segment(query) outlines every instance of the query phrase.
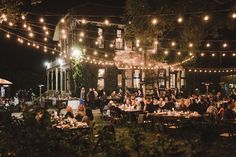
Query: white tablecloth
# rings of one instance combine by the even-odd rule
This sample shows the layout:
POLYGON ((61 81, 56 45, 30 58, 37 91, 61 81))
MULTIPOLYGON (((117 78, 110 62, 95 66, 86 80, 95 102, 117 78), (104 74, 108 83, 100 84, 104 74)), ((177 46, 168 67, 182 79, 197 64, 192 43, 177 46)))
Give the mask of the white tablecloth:
POLYGON ((79 104, 80 106, 80 101, 78 100, 68 100, 68 104, 66 104, 72 108, 72 109, 76 109, 77 111, 79 104))

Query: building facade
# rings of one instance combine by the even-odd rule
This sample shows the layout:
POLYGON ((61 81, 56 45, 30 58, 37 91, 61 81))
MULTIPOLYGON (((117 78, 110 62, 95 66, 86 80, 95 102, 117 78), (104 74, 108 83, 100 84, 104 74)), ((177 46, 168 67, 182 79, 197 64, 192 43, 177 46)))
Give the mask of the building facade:
MULTIPOLYGON (((134 43, 134 41, 126 41, 124 37, 125 29, 123 23, 116 19, 111 19, 111 21, 115 21, 116 25, 102 19, 93 17, 103 17, 99 10, 106 10, 105 15, 123 15, 122 10, 119 8, 108 6, 109 7, 90 4, 86 4, 72 9, 57 26, 54 35, 54 40, 59 42, 60 50, 60 57, 53 62, 49 63, 47 70, 47 90, 52 92, 71 93, 75 92, 74 86, 76 82, 73 78, 73 53, 75 49, 79 49, 79 54, 85 58, 94 58, 98 60, 101 58, 107 60, 112 60, 115 62, 121 62, 126 64, 139 65, 142 61, 141 56, 136 52, 137 48, 134 43), (89 16, 89 18, 82 18, 89 16)), ((185 85, 185 71, 182 69, 177 71, 170 68, 163 68, 167 67, 165 63, 161 63, 164 67, 154 70, 146 70, 139 68, 130 68, 118 66, 110 66, 95 64, 91 64, 88 62, 82 62, 85 68, 84 76, 86 81, 83 85, 86 89, 93 88, 100 90, 104 89, 110 92, 114 90, 123 89, 143 89, 148 91, 154 88, 180 88, 185 85)))

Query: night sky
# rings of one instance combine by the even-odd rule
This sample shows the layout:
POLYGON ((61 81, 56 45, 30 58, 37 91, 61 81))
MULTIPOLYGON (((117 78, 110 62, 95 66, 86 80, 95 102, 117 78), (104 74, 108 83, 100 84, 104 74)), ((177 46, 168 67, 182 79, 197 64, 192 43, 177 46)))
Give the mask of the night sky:
MULTIPOLYGON (((0 78, 4 78, 14 83, 14 84, 11 88, 12 94, 19 89, 30 89, 30 88, 34 89, 35 93, 38 93, 38 84, 46 84, 46 71, 44 66, 44 62, 52 60, 52 57, 44 52, 25 45, 21 45, 17 42, 15 38, 10 39, 6 39, 4 32, 0 32, 0 78)), ((36 6, 25 6, 24 10, 42 15, 48 14, 63 15, 67 13, 70 8, 86 3, 96 3, 112 5, 117 5, 121 6, 124 5, 124 0, 88 0, 58 0, 54 1, 50 0, 46 0, 36 6)), ((59 21, 60 17, 47 17, 46 15, 45 19, 50 19, 50 23, 54 23, 55 24, 59 21)))

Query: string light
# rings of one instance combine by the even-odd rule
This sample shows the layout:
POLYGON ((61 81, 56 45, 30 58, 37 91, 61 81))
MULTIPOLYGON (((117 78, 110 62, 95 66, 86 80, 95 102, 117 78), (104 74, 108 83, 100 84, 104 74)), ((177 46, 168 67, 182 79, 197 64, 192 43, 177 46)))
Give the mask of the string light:
POLYGON ((171 44, 172 47, 176 46, 176 43, 173 41, 171 44))
POLYGON ((39 21, 42 23, 44 23, 44 19, 41 17, 39 21))
POLYGON ((25 16, 23 14, 21 17, 22 20, 25 20, 25 16))
POLYGON ((236 19, 236 13, 233 13, 232 16, 233 19, 236 19))
POLYGON ((191 68, 193 69, 188 69, 188 72, 194 72, 195 73, 199 72, 202 73, 200 72, 209 73, 213 73, 211 72, 216 73, 229 73, 236 72, 236 69, 232 68, 214 68, 216 69, 212 68, 191 68))
POLYGON ((27 28, 27 26, 24 22, 23 27, 26 28, 27 28))
POLYGON ((106 59, 108 56, 108 54, 105 54, 106 59))
POLYGON ((29 35, 31 38, 35 35, 31 32, 30 31, 29 35))
POLYGON ((81 32, 80 35, 82 37, 84 37, 84 32, 81 32))
POLYGON ((178 23, 182 23, 183 21, 183 17, 180 17, 177 19, 178 23))
POLYGON ((11 22, 9 22, 9 26, 13 27, 11 26, 13 26, 13 23, 11 22))
POLYGON ((193 47, 193 43, 189 43, 189 47, 192 48, 193 47))
MULTIPOLYGON (((175 46, 176 45, 176 43, 173 44, 173 42, 171 43, 171 46, 175 46)), ((192 47, 193 45, 191 46, 191 44, 189 44, 189 47, 192 47)), ((157 44, 157 42, 154 42, 154 44, 157 44)), ((208 47, 207 45, 206 46, 208 47)), ((226 47, 228 47, 226 46, 226 47)), ((154 50, 153 51, 154 52, 154 50)), ((167 51, 167 52, 169 52, 167 51)), ((30 29, 31 30, 31 29, 30 29)), ((46 33, 46 32, 45 33, 46 33)), ((167 53, 168 54, 168 53, 167 53)), ((177 54, 178 54, 178 53, 177 54)), ((181 53, 180 53, 181 54, 181 53)))
POLYGON ((236 55, 234 52, 232 55, 234 58, 236 55))
POLYGON ((207 48, 211 47, 211 45, 212 44, 208 43, 206 45, 207 48))
POLYGON ((205 15, 203 19, 204 21, 208 21, 209 20, 209 16, 207 15, 205 15))
POLYGON ((222 45, 224 49, 225 48, 229 46, 227 45, 229 44, 225 43, 222 45))
POLYGON ((98 54, 97 51, 94 51, 94 55, 97 55, 98 54))
POLYGON ((168 50, 165 50, 164 53, 166 55, 168 55, 169 51, 168 53, 168 50))
POLYGON ((109 24, 109 20, 106 19, 104 22, 106 26, 107 25, 109 24))
POLYGON ((48 41, 48 40, 45 36, 44 41, 48 41))
POLYGON ((202 58, 204 56, 206 55, 203 53, 201 53, 202 58))
POLYGON ((157 45, 158 43, 158 41, 155 41, 154 44, 157 45))
POLYGON ((179 55, 181 55, 181 52, 179 51, 176 53, 179 55))
POLYGON ((222 55, 223 57, 227 55, 225 54, 224 52, 222 55))
POLYGON ((61 20, 61 23, 64 23, 65 21, 63 17, 61 20))
POLYGON ((10 34, 8 32, 6 35, 6 38, 10 38, 10 34))
POLYGON ((212 57, 215 57, 215 53, 212 53, 212 57))
POLYGON ((190 51, 189 56, 192 56, 194 54, 191 52, 190 51))
POLYGON ((67 37, 65 34, 61 37, 64 39, 68 38, 67 37))
POLYGON ((86 22, 86 20, 84 19, 82 19, 82 24, 85 24, 86 22))
POLYGON ((155 25, 156 25, 158 21, 157 20, 155 17, 153 20, 152 18, 152 24, 155 25))
POLYGON ((47 27, 45 26, 43 26, 43 30, 47 31, 45 30, 47 30, 47 27))

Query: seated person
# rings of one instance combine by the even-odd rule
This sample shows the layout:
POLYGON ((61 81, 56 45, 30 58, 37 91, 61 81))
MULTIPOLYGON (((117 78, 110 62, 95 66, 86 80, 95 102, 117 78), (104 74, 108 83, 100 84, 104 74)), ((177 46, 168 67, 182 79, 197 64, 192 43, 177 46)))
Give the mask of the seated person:
POLYGON ((81 121, 82 119, 85 115, 85 106, 83 105, 79 105, 78 108, 77 113, 75 118, 77 121, 81 121))
POLYGON ((178 103, 178 110, 181 111, 186 112, 187 110, 187 106, 185 104, 185 99, 181 98, 178 103))
POLYGON ((200 106, 196 101, 198 100, 195 99, 191 102, 193 103, 190 103, 189 107, 188 105, 188 110, 192 112, 198 112, 200 110, 200 106))
POLYGON ((213 103, 207 108, 206 114, 207 113, 211 116, 216 118, 218 114, 218 109, 217 111, 216 105, 217 104, 213 103))
POLYGON ((153 106, 155 111, 157 111, 159 108, 158 99, 154 98, 153 101, 153 105, 155 106, 153 106))
POLYGON ((74 116, 71 106, 67 106, 66 111, 65 118, 74 118, 74 116))
POLYGON ((231 120, 235 118, 235 114, 233 110, 233 104, 231 103, 232 104, 228 105, 223 114, 223 120, 231 120))
POLYGON ((146 103, 145 110, 146 111, 149 113, 154 113, 155 109, 154 110, 154 106, 151 100, 152 99, 147 98, 149 99, 147 99, 145 105, 146 103))
POLYGON ((90 126, 94 123, 92 123, 94 119, 93 112, 92 114, 92 109, 90 108, 86 108, 85 114, 82 119, 81 122, 85 122, 89 125, 87 126, 90 126))
POLYGON ((169 99, 171 100, 167 102, 162 108, 162 109, 166 110, 170 110, 175 109, 175 104, 173 99, 169 99))

